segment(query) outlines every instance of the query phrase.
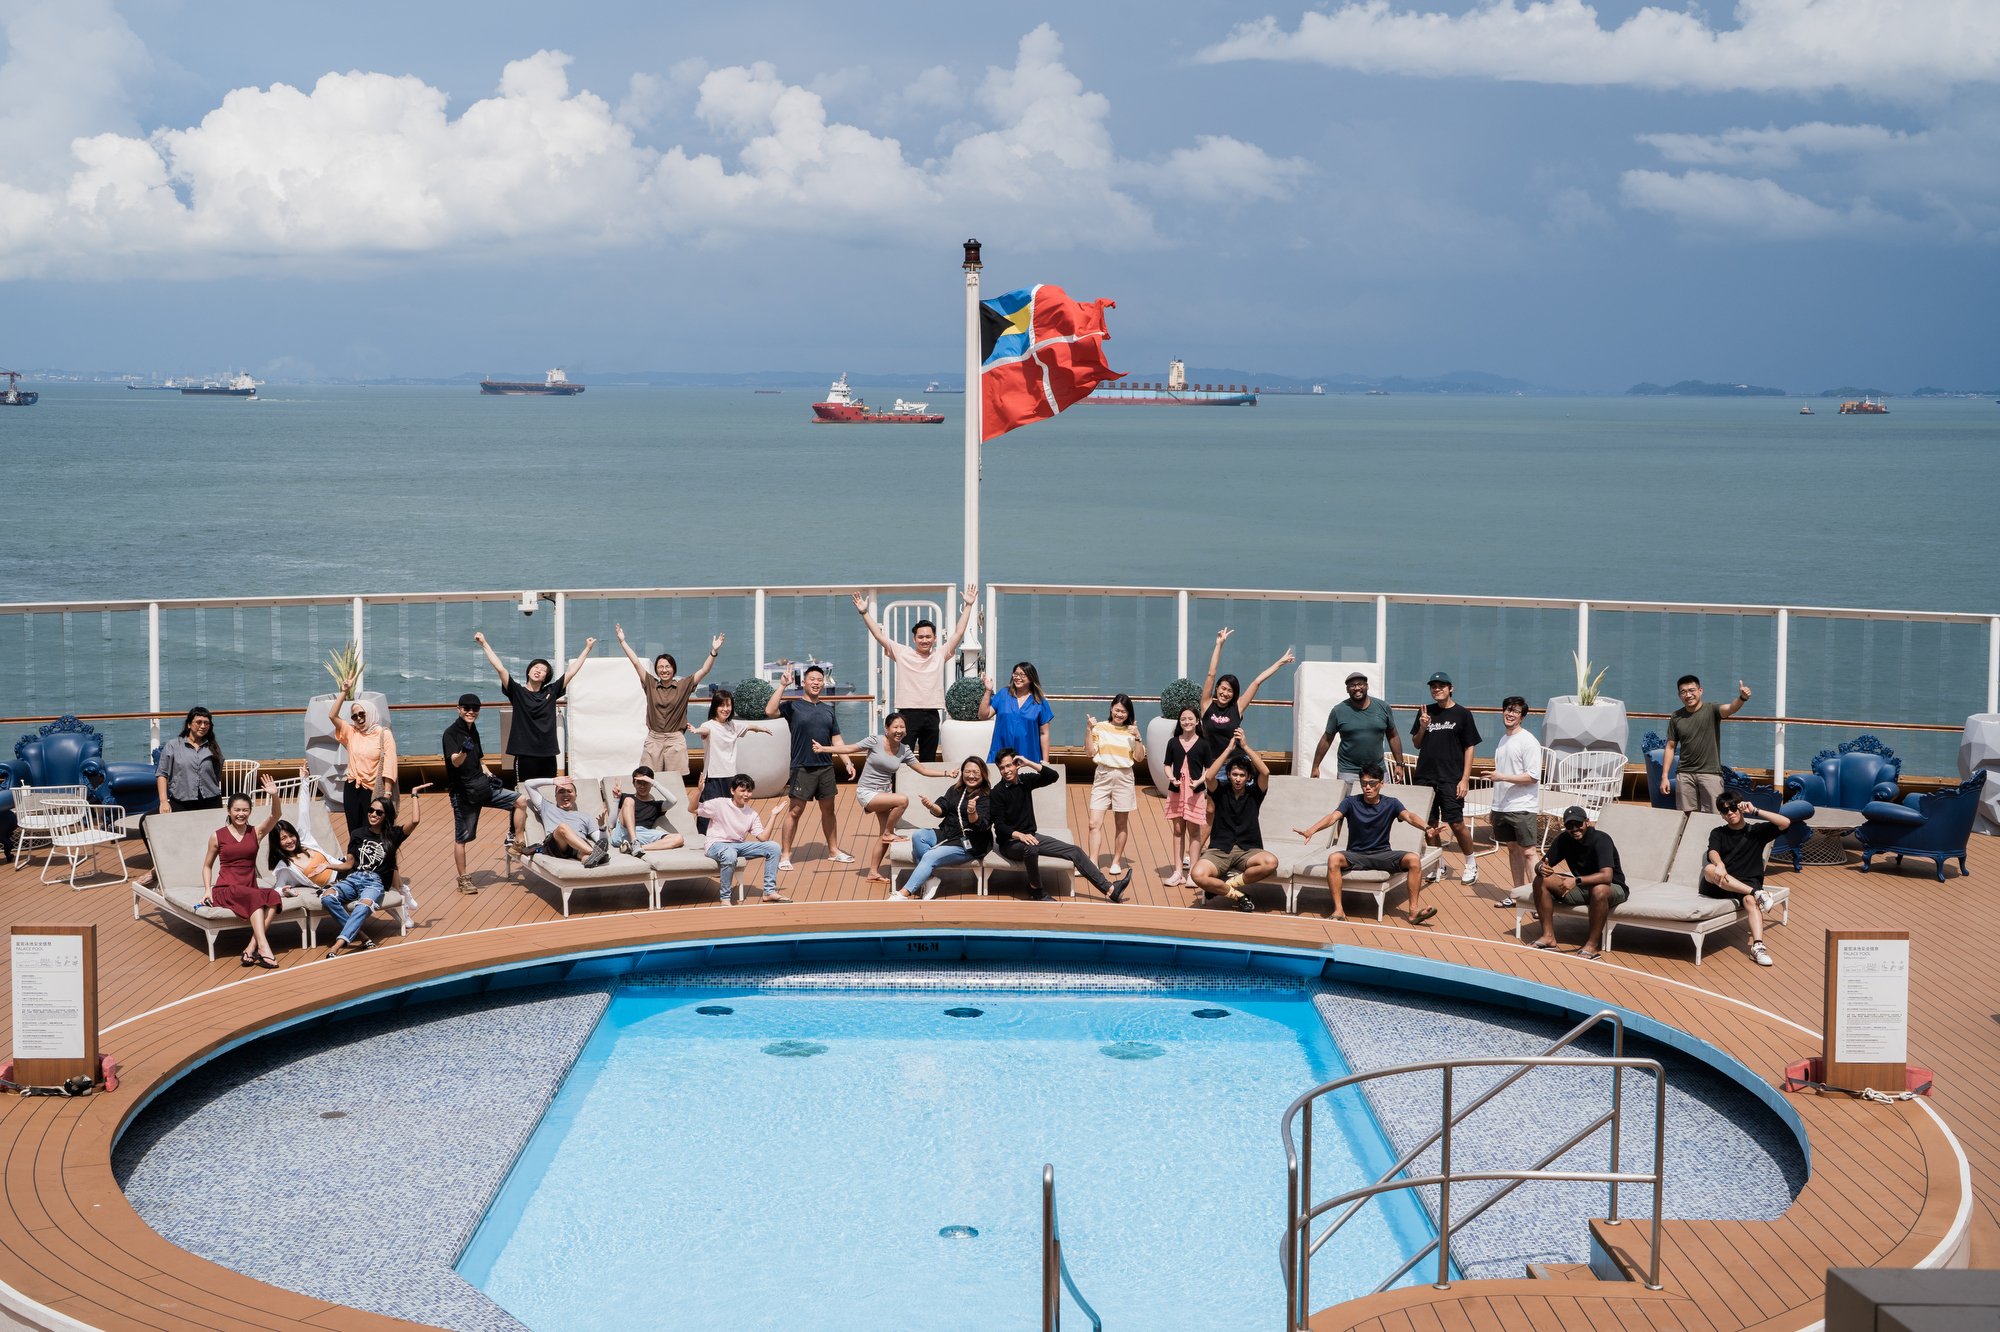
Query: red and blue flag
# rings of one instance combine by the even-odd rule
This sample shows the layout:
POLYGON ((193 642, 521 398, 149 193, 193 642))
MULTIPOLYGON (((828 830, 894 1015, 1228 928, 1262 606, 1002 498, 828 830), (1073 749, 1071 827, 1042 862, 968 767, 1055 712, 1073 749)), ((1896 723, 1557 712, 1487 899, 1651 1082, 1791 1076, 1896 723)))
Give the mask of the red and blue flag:
POLYGON ((1116 306, 1111 300, 1076 303, 1059 287, 1044 284, 1016 290, 981 303, 982 362, 981 379, 983 439, 990 439, 1034 421, 1050 418, 1089 395, 1099 383, 1124 377, 1107 366, 1102 345, 1108 337, 1103 311, 1116 306))

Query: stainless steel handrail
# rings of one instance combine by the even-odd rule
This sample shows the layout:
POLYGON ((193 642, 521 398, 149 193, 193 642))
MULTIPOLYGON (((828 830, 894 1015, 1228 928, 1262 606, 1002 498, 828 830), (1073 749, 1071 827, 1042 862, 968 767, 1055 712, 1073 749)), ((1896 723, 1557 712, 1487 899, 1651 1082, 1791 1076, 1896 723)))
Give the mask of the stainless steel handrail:
POLYGON ((1076 1288, 1063 1255, 1055 1200, 1053 1164, 1045 1164, 1043 1179, 1043 1228, 1042 1325, 1044 1332, 1060 1332, 1061 1289, 1065 1288, 1090 1320, 1094 1332, 1102 1332, 1101 1319, 1076 1288))
POLYGON ((1287 1226, 1278 1255, 1287 1286, 1287 1332, 1305 1328, 1310 1312, 1310 1268, 1312 1255, 1373 1196, 1399 1189, 1434 1186, 1440 1189, 1439 1237, 1410 1258, 1375 1289, 1384 1290, 1436 1248, 1439 1257, 1438 1288, 1449 1288, 1451 1236, 1526 1181, 1604 1182, 1609 1185, 1609 1222, 1619 1224, 1617 1185, 1650 1183, 1654 1190, 1651 1261, 1648 1288, 1659 1289, 1659 1229, 1664 1177, 1664 1076, 1658 1061, 1622 1058, 1623 1021, 1614 1010, 1602 1010, 1564 1035, 1541 1056, 1463 1058, 1406 1065, 1353 1075, 1316 1087, 1294 1100, 1281 1123, 1288 1168, 1287 1226), (1443 1100, 1440 1128, 1407 1152, 1373 1184, 1315 1205, 1311 1203, 1312 1103, 1321 1096, 1376 1078, 1436 1069, 1443 1074, 1443 1100), (1451 1128, 1537 1066, 1611 1067, 1614 1081, 1611 1110, 1524 1171, 1453 1172, 1451 1165, 1451 1128), (1655 1086, 1655 1162, 1652 1174, 1621 1173, 1622 1073, 1627 1066, 1651 1072, 1655 1086), (1609 1123, 1613 1132, 1609 1172, 1551 1172, 1544 1168, 1609 1123), (1453 1114, 1453 1069, 1484 1066, 1516 1067, 1516 1071, 1453 1114), (1450 1210, 1450 1189, 1455 1180, 1503 1180, 1510 1182, 1454 1224, 1450 1210), (1615 1024, 1613 1057, 1556 1057, 1555 1053, 1604 1020, 1615 1024), (1441 1139, 1440 1174, 1414 1179, 1394 1179, 1411 1161, 1441 1139), (1312 1220, 1345 1203, 1348 1207, 1316 1241, 1311 1236, 1312 1220), (1292 1121, 1303 1114, 1303 1152, 1293 1142, 1292 1121))

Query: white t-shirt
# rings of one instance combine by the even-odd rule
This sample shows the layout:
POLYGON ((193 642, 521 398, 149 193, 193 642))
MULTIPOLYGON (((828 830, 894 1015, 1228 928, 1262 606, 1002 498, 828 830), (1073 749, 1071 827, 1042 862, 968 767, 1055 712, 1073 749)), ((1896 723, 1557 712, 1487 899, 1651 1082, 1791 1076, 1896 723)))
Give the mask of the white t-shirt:
MULTIPOLYGON (((1515 735, 1503 736, 1495 752, 1494 772, 1539 775, 1542 767, 1542 749, 1537 739, 1524 727, 1515 735)), ((1531 812, 1540 810, 1539 783, 1505 783, 1495 780, 1491 808, 1498 812, 1531 812)))
POLYGON ((738 772, 736 753, 739 741, 750 723, 732 718, 728 722, 707 721, 691 729, 703 737, 703 779, 735 776, 738 772))
POLYGON ((947 660, 942 643, 936 644, 927 658, 907 644, 893 643, 887 650, 897 666, 894 704, 898 708, 943 710, 945 703, 944 673, 947 660))

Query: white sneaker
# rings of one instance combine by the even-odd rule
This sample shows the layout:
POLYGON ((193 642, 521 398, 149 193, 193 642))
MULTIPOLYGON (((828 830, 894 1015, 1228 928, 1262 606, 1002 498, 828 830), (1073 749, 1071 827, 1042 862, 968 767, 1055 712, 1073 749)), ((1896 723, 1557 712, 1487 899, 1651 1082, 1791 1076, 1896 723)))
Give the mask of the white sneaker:
POLYGON ((1479 877, 1475 859, 1467 858, 1461 876, 1461 883, 1465 885, 1472 885, 1477 883, 1479 877))
POLYGON ((1771 910, 1773 904, 1771 896, 1768 891, 1758 890, 1753 895, 1755 900, 1761 911, 1767 912, 1771 910))
POLYGON ((1774 965, 1774 961, 1763 941, 1754 941, 1751 945, 1751 949, 1754 959, 1758 965, 1769 967, 1774 965))
POLYGON ((1435 883, 1441 880, 1444 872, 1442 866, 1438 865, 1426 873, 1424 883, 1435 883))

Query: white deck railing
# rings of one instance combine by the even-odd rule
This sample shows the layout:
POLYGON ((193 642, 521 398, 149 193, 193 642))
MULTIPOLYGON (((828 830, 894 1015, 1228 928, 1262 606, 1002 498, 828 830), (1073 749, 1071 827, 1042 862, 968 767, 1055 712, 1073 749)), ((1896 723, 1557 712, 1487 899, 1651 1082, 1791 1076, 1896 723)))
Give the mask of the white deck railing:
MULTIPOLYGON (((1941 728, 1933 737, 1904 731, 1908 772, 1950 772, 1951 731, 1972 711, 2000 712, 2000 616, 1994 613, 1337 591, 994 583, 984 589, 983 621, 966 641, 1003 671, 1015 658, 1036 660, 1049 693, 1084 698, 1154 693, 1172 677, 1201 678, 1216 626, 1237 627, 1223 665, 1247 681, 1290 645, 1304 658, 1380 662, 1392 704, 1424 702, 1421 679, 1440 667, 1460 681, 1459 702, 1493 706, 1503 694, 1522 693, 1535 705, 1573 689, 1572 651, 1612 669, 1604 688, 1636 714, 1671 712, 1678 675, 1699 673, 1719 699, 1742 677, 1753 684, 1752 723, 1728 728, 1735 764, 1788 769, 1787 730, 1800 717, 1837 721, 1849 728, 1902 724, 1941 728)), ((841 692, 868 695, 867 726, 891 700, 893 671, 848 604, 852 585, 538 590, 534 619, 518 613, 522 592, 478 591, 0 604, 0 718, 153 713, 148 738, 187 707, 299 709, 331 684, 320 666, 328 649, 352 637, 362 645, 372 682, 396 706, 436 705, 494 680, 470 636, 479 627, 515 667, 534 655, 559 661, 621 620, 642 657, 663 649, 697 661, 714 632, 730 637, 715 679, 735 682, 778 656, 833 659, 841 692)), ((959 602, 955 583, 878 584, 864 589, 875 603, 935 601, 948 635, 959 602)), ((224 734, 247 756, 296 750, 296 721, 262 730, 245 718, 224 734)), ((1289 748, 1290 725, 1272 708, 1258 711, 1266 748, 1289 748)), ((1288 672, 1266 685, 1264 700, 1289 699, 1288 672)), ((1086 704, 1058 704, 1060 725, 1072 730, 1086 704)), ((140 758, 136 733, 112 757, 140 758)), ((430 752, 414 734, 407 752, 430 752)))

